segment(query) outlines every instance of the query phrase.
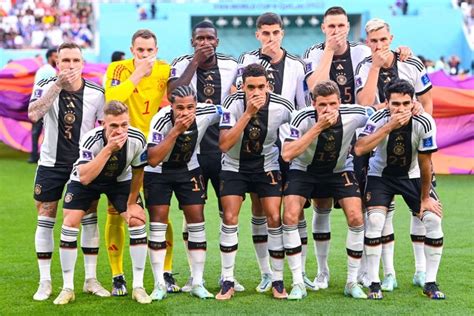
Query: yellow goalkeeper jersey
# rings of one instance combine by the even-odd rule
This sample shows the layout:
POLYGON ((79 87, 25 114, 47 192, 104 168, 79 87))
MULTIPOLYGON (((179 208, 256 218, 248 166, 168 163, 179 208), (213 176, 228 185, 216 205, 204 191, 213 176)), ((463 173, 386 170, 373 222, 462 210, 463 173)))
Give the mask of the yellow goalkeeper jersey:
POLYGON ((126 104, 129 108, 130 124, 139 129, 147 136, 149 131, 149 125, 152 118, 158 111, 167 89, 167 83, 170 72, 170 67, 165 61, 157 60, 150 75, 143 78, 136 87, 129 78, 135 69, 133 59, 126 59, 128 60, 117 61, 110 64, 107 69, 105 91, 106 101, 117 100, 126 104))

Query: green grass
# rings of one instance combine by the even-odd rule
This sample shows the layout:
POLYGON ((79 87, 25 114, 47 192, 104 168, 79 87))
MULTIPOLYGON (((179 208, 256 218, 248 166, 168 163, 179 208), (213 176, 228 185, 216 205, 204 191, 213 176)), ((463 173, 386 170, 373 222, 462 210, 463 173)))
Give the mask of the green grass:
MULTIPOLYGON (((439 284, 448 297, 445 301, 431 301, 421 295, 421 289, 414 287, 411 283, 414 268, 409 232, 410 215, 402 200, 398 198, 395 219, 396 248, 395 253, 395 263, 399 288, 385 296, 383 301, 358 301, 344 297, 342 293, 346 275, 345 237, 347 230, 342 212, 337 210, 332 212, 332 239, 329 263, 331 270, 331 283, 328 290, 310 293, 306 299, 299 302, 277 301, 271 298, 269 294, 257 294, 254 289, 259 280, 259 272, 252 245, 250 227, 250 207, 247 199, 240 216, 240 241, 236 267, 236 277, 248 289, 243 293, 239 293, 229 302, 220 302, 213 300, 201 301, 184 293, 170 295, 164 301, 142 306, 132 301, 130 297, 102 299, 81 293, 84 275, 82 255, 79 251, 75 277, 76 301, 66 306, 54 306, 52 300, 59 293, 62 282, 58 250, 59 233, 62 217, 59 211, 55 234, 55 251, 53 255, 53 298, 45 302, 34 302, 31 298, 37 287, 38 273, 34 248, 34 234, 37 216, 32 197, 33 179, 36 166, 25 163, 28 155, 13 151, 0 143, 0 213, 2 217, 0 224, 0 314, 150 314, 376 314, 474 314, 473 284, 474 242, 474 230, 473 207, 470 201, 474 193, 474 176, 438 176, 438 191, 443 203, 445 215, 444 220, 445 246, 438 278, 439 284)), ((218 213, 215 199, 211 198, 206 207, 208 250, 205 276, 207 288, 214 293, 218 292, 217 280, 220 273, 220 260, 218 236, 218 213)), ((174 271, 179 273, 176 277, 181 285, 188 277, 187 263, 181 238, 182 215, 174 203, 171 215, 175 229, 174 271)), ((110 271, 102 239, 98 270, 98 277, 104 284, 109 285, 110 271)), ((316 272, 313 243, 309 237, 307 272, 312 279, 316 272)), ((151 292, 153 284, 150 266, 146 264, 145 287, 151 292)), ((105 223, 105 205, 102 199, 99 214, 101 233, 105 223)), ((130 258, 126 247, 125 260, 125 275, 131 280, 130 258)), ((285 282, 289 290, 290 273, 285 270, 285 282)), ((311 212, 306 210, 307 218, 311 224, 311 212)))

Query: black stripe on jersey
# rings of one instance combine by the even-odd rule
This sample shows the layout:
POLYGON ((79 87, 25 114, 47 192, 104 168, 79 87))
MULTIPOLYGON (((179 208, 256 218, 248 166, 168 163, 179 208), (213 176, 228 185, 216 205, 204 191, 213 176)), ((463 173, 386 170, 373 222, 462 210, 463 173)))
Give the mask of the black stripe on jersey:
MULTIPOLYGON (((402 62, 415 66, 420 72, 425 68, 422 62, 419 60, 412 57, 410 57, 406 60, 402 62)), ((397 53, 397 58, 400 62, 399 56, 397 53)))
POLYGON ((303 60, 295 55, 291 54, 287 52, 286 53, 286 57, 287 57, 293 60, 300 62, 302 65, 304 69, 305 65, 305 64, 303 60))
POLYGON ((369 63, 373 62, 372 61, 372 57, 371 56, 364 58, 357 66, 355 72, 356 75, 358 75, 360 71, 360 70, 364 64, 369 63))
POLYGON ((350 47, 355 47, 363 45, 366 45, 360 42, 354 42, 350 41, 349 44, 350 47))
POLYGON ((128 131, 128 137, 136 139, 140 141, 142 145, 142 147, 145 147, 146 143, 146 140, 143 134, 140 132, 130 129, 128 131))
POLYGON ((167 113, 166 112, 165 116, 164 116, 157 120, 157 121, 153 127, 153 129, 157 130, 161 130, 165 124, 166 124, 171 121, 171 112, 167 113))
POLYGON ((171 64, 171 66, 174 66, 179 62, 185 59, 192 59, 193 57, 193 55, 191 55, 187 54, 189 55, 184 55, 174 59, 171 64))
POLYGON ((46 78, 41 80, 36 84, 40 87, 43 87, 44 86, 50 82, 52 81, 56 81, 57 80, 57 76, 53 76, 55 77, 46 78))
POLYGON ((211 114, 217 113, 216 112, 216 111, 212 109, 208 109, 208 110, 201 111, 197 111, 196 114, 196 116, 211 114))
POLYGON ((258 49, 250 51, 244 53, 239 56, 238 62, 239 64, 243 64, 246 55, 251 55, 259 57, 260 53, 260 50, 258 49))
POLYGON ((95 83, 86 79, 83 81, 85 82, 85 86, 89 88, 97 90, 103 93, 105 93, 105 92, 104 88, 101 87, 95 83))
POLYGON ((237 62, 237 60, 233 57, 229 55, 227 55, 220 53, 216 53, 216 57, 221 60, 229 60, 237 62))
POLYGON ((103 135, 103 129, 96 131, 96 133, 88 138, 84 143, 83 147, 86 149, 90 149, 97 140, 102 139, 103 135))
POLYGON ((270 102, 272 102, 280 104, 284 106, 290 113, 294 111, 295 109, 292 103, 290 102, 286 99, 274 93, 270 93, 270 99, 269 97, 270 102))
POLYGON ((314 44, 314 45, 307 49, 303 55, 303 59, 304 57, 305 59, 309 57, 309 55, 313 50, 317 49, 322 50, 323 48, 323 43, 317 43, 319 44, 314 44))
POLYGON ((390 115, 390 113, 388 109, 384 109, 383 111, 376 113, 370 118, 374 123, 376 123, 383 118, 391 116, 390 115))
POLYGON ((296 127, 300 127, 298 126, 307 118, 314 118, 316 117, 315 110, 311 109, 311 110, 301 112, 296 115, 292 122, 292 125, 296 127))
POLYGON ((427 88, 421 91, 422 92, 415 93, 416 96, 420 96, 426 93, 430 90, 432 89, 432 85, 430 84, 427 88))
POLYGON ((427 133, 432 130, 432 126, 430 120, 427 118, 421 115, 419 116, 413 116, 413 119, 422 124, 423 128, 424 128, 424 132, 427 133))
POLYGON ((236 100, 241 99, 243 100, 245 95, 243 91, 237 91, 237 92, 226 97, 222 106, 223 108, 228 109, 231 103, 236 100))

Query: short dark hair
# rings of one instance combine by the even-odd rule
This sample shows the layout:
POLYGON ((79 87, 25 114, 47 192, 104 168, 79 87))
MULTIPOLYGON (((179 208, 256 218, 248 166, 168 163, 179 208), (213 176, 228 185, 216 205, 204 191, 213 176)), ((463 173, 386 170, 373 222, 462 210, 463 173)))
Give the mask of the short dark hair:
POLYGON ((196 29, 201 28, 210 28, 214 30, 217 37, 217 30, 215 26, 212 22, 207 20, 202 20, 204 21, 199 22, 195 25, 194 26, 192 30, 192 37, 196 36, 195 35, 196 29))
POLYGON ((283 27, 283 23, 281 18, 278 14, 271 12, 266 12, 258 17, 256 23, 257 28, 261 28, 262 25, 273 25, 278 24, 282 29, 283 27))
POLYGON ((133 47, 134 41, 138 38, 142 38, 146 39, 153 38, 155 42, 155 45, 157 45, 157 38, 155 34, 151 31, 147 29, 140 29, 133 34, 131 43, 133 47))
POLYGON ((45 56, 47 61, 54 53, 57 53, 57 48, 51 48, 47 50, 47 51, 45 56))
POLYGON ((392 94, 397 93, 404 95, 409 95, 411 99, 412 98, 414 97, 415 91, 413 85, 407 81, 402 79, 396 79, 386 84, 384 88, 384 94, 387 101, 389 101, 392 94))
POLYGON ((248 65, 243 69, 242 78, 243 82, 245 83, 247 77, 259 77, 264 76, 267 80, 267 73, 265 69, 262 65, 254 63, 248 65))
POLYGON ((123 56, 125 56, 125 53, 121 51, 114 51, 111 56, 111 62, 119 61, 122 60, 123 56))
POLYGON ((57 49, 57 53, 59 54, 62 49, 79 49, 82 53, 82 51, 81 47, 77 44, 73 42, 63 42, 57 49))
POLYGON ((174 89, 171 93, 169 97, 170 102, 173 103, 175 102, 177 97, 184 98, 182 97, 192 96, 196 102, 197 98, 196 93, 193 88, 187 85, 182 85, 184 86, 179 86, 174 89))
POLYGON ((343 15, 347 16, 347 14, 345 10, 342 7, 338 6, 334 6, 329 8, 328 8, 324 14, 324 18, 329 15, 343 15))
POLYGON ((319 96, 326 97, 331 95, 336 94, 339 99, 340 97, 340 93, 338 85, 333 81, 331 80, 325 80, 316 84, 312 90, 311 95, 312 100, 317 100, 315 99, 319 96))

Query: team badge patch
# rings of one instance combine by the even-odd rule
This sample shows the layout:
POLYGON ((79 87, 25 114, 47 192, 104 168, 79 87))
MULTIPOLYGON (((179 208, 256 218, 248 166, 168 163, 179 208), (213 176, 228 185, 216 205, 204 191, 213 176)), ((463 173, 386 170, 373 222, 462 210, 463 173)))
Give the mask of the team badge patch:
POLYGON ((300 134, 298 129, 291 127, 290 130, 290 137, 295 138, 299 138, 299 134, 300 134))
POLYGON ((91 160, 93 159, 93 155, 91 151, 83 151, 82 154, 82 158, 87 160, 91 160))
POLYGON ((375 126, 370 124, 367 124, 363 132, 364 133, 368 134, 372 134, 375 130, 375 126))
POLYGON ((161 142, 163 140, 163 136, 162 134, 157 132, 153 132, 153 134, 152 139, 153 143, 157 143, 157 144, 161 142))
POLYGON ((224 112, 226 113, 223 113, 222 119, 222 123, 225 124, 229 124, 230 122, 230 113, 228 112, 224 112))
POLYGON ((113 79, 111 82, 111 86, 116 86, 120 84, 120 81, 116 79, 113 79))
POLYGON ((35 98, 40 98, 42 95, 43 91, 42 89, 38 89, 34 91, 33 96, 35 98))
POLYGON ((172 67, 174 68, 171 68, 170 75, 170 77, 175 77, 177 76, 177 72, 176 68, 172 67))
POLYGON ((64 200, 65 203, 70 203, 72 201, 73 197, 73 193, 67 192, 69 193, 66 193, 64 200))
POLYGON ((40 195, 42 191, 42 186, 40 184, 36 184, 34 188, 34 191, 35 195, 40 195))
POLYGON ((421 78, 422 83, 425 85, 426 85, 431 82, 430 81, 428 74, 424 74, 421 78))
POLYGON ((239 68, 237 72, 237 75, 240 76, 244 73, 243 72, 244 68, 239 68))
POLYGON ((312 62, 309 62, 305 64, 305 72, 307 73, 311 71, 312 69, 312 62))
POLYGON ((355 84, 356 88, 356 89, 361 87, 362 85, 362 80, 359 76, 356 80, 355 84))
POLYGON ((433 139, 431 135, 430 137, 423 139, 423 147, 432 147, 433 145, 433 139))

